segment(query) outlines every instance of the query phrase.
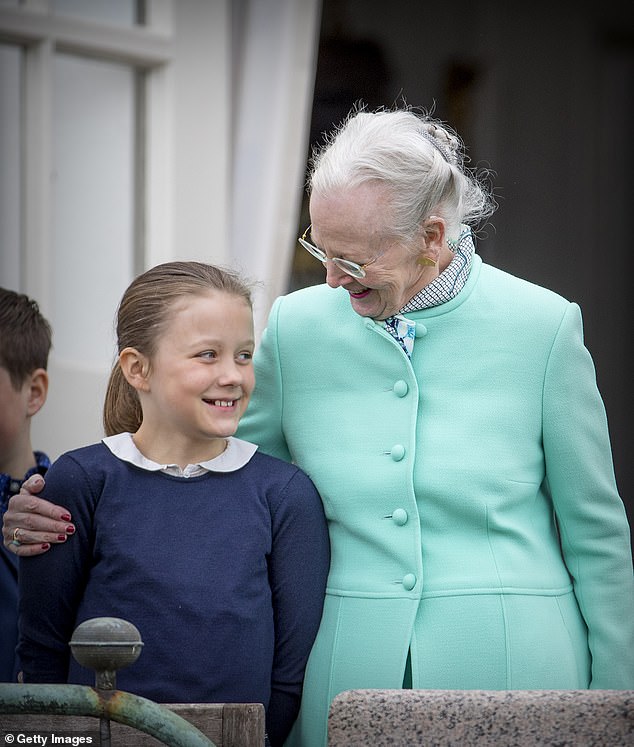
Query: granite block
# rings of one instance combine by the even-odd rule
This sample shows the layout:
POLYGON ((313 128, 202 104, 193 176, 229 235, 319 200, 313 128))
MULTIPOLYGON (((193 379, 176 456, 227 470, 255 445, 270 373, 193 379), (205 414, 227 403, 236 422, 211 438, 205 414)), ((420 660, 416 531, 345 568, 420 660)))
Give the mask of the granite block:
POLYGON ((511 691, 451 690, 351 690, 339 694, 332 702, 328 722, 329 747, 462 747, 634 747, 634 690, 515 690, 511 691))

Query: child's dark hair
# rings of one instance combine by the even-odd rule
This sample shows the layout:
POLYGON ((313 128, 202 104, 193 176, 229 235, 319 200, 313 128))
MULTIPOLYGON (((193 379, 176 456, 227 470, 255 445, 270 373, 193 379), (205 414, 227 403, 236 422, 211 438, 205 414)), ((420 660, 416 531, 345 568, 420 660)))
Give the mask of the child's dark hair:
POLYGON ((29 375, 38 368, 47 369, 48 357, 52 343, 52 329, 48 321, 42 316, 37 302, 25 295, 8 289, 0 288, 0 364, 9 374, 12 385, 16 391, 20 389, 29 375))
MULTIPOLYGON (((126 290, 118 307, 116 332, 118 353, 130 346, 150 358, 155 354, 158 340, 171 318, 171 309, 174 303, 184 296, 202 294, 212 290, 220 291, 240 297, 251 307, 251 290, 236 273, 197 261, 175 261, 158 265, 137 277, 126 290)), ((117 360, 113 366, 104 402, 103 423, 106 435, 137 431, 142 421, 142 411, 137 391, 127 382, 117 360)))

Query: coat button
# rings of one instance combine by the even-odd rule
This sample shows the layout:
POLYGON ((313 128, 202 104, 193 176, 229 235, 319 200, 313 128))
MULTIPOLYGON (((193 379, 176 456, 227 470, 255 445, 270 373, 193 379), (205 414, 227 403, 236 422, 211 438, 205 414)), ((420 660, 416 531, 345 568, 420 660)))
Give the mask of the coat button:
POLYGON ((397 444, 392 447, 390 452, 391 458, 396 462, 400 461, 404 458, 405 454, 405 448, 402 444, 397 444))
POLYGON ((402 584, 405 590, 409 591, 415 587, 417 579, 415 575, 411 573, 404 575, 402 580, 402 584))
POLYGON ((396 508, 392 513, 392 518, 395 524, 402 526, 406 524, 408 520, 408 515, 406 511, 401 508, 396 508))
POLYGON ((419 322, 416 323, 415 333, 415 337, 417 338, 424 337, 427 333, 428 332, 427 327, 423 324, 419 322))
POLYGON ((399 380, 394 383, 393 387, 393 391, 395 395, 401 398, 407 395, 409 388, 407 383, 403 380, 399 380))

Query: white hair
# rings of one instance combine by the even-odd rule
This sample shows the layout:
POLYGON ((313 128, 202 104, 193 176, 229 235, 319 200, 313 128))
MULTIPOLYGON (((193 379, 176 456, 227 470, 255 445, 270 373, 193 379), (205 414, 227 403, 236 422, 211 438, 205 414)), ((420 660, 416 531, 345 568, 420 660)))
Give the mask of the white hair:
POLYGON ((353 111, 313 154, 308 181, 308 191, 326 197, 372 180, 387 186, 392 212, 391 233, 406 240, 413 238, 423 221, 431 215, 442 217, 446 222, 449 236, 457 235, 461 223, 472 225, 480 223, 492 215, 497 206, 488 188, 475 173, 465 167, 463 145, 458 135, 440 121, 407 108, 402 110, 353 111))

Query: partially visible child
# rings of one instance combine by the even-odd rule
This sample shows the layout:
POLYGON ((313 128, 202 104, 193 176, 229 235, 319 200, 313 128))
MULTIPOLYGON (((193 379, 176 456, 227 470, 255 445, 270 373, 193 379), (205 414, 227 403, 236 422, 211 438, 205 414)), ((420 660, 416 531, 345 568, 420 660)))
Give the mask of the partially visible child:
MULTIPOLYGON (((0 519, 7 509, 9 498, 18 493, 23 482, 34 473, 44 474, 50 465, 49 457, 42 452, 33 450, 31 440, 31 419, 45 403, 48 389, 47 363, 52 341, 52 332, 49 323, 41 314, 37 303, 26 295, 0 287, 0 519)), ((0 681, 6 682, 15 681, 17 672, 15 654, 17 639, 18 568, 17 557, 3 546, 0 550, 0 681)), ((19 529, 14 541, 19 541, 19 529)))
POLYGON ((18 652, 25 682, 70 682, 92 684, 93 674, 71 660, 68 643, 76 625, 93 616, 115 616, 136 624, 145 643, 140 659, 117 674, 117 686, 159 702, 262 702, 266 707, 268 735, 273 746, 282 744, 298 712, 305 665, 320 621, 329 562, 329 541, 321 500, 311 480, 297 467, 258 452, 256 446, 233 437, 254 388, 253 354, 254 336, 250 291, 236 275, 199 262, 169 262, 147 271, 131 283, 119 304, 117 324, 118 354, 104 402, 104 441, 62 454, 47 473, 44 496, 69 508, 80 535, 42 556, 20 559, 20 636, 18 652))

